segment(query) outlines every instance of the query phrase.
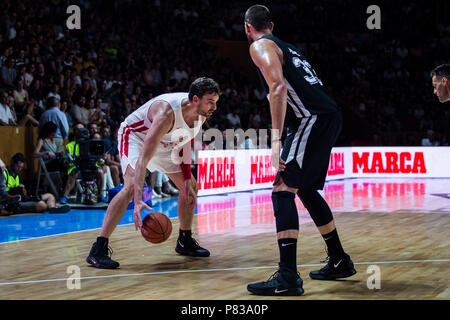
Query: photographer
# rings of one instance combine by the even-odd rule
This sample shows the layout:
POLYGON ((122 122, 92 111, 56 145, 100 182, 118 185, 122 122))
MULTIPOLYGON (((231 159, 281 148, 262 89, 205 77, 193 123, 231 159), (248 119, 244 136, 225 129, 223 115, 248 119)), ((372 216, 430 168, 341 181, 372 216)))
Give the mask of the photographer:
POLYGON ((0 158, 0 216, 7 215, 9 215, 14 212, 12 212, 12 207, 13 207, 18 204, 20 200, 20 196, 18 195, 9 195, 6 189, 5 179, 4 178, 3 173, 6 168, 6 166, 2 160, 0 158))
MULTIPOLYGON (((88 177, 91 172, 95 172, 97 188, 97 194, 96 194, 98 201, 96 202, 107 202, 107 199, 101 194, 103 185, 104 177, 104 173, 100 165, 96 163, 96 161, 89 159, 89 155, 84 154, 80 154, 80 143, 88 143, 89 139, 89 131, 81 124, 77 124, 74 129, 74 141, 69 142, 66 146, 66 148, 71 159, 70 168, 68 172, 69 176, 70 174, 76 175, 74 180, 70 187, 70 191, 72 189, 77 177, 79 171, 83 177, 84 174, 84 180, 88 177)), ((67 197, 63 197, 65 201, 67 201, 67 197)))
POLYGON ((37 196, 28 195, 25 186, 19 182, 19 174, 25 166, 25 158, 23 154, 17 153, 11 159, 10 167, 5 168, 3 173, 7 191, 9 195, 20 195, 21 201, 15 208, 13 213, 39 213, 47 211, 51 213, 64 213, 70 211, 70 206, 65 206, 57 207, 56 204, 55 198, 51 193, 47 193, 37 196))
MULTIPOLYGON (((34 150, 32 157, 35 158, 42 158, 48 171, 54 171, 65 172, 68 165, 67 161, 67 157, 65 156, 65 152, 57 152, 57 145, 55 140, 55 136, 58 128, 57 125, 52 122, 46 122, 42 127, 39 133, 37 144, 34 150)), ((71 175, 69 174, 64 190, 63 198, 61 203, 67 203, 67 196, 72 188, 77 176, 75 172, 71 175)))

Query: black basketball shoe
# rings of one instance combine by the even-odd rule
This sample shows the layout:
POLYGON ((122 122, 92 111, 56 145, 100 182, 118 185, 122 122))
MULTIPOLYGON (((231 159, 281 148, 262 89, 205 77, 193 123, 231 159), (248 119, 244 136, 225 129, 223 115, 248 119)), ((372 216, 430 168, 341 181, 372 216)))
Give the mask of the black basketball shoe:
POLYGON ((298 296, 303 295, 304 291, 302 287, 303 281, 300 276, 299 273, 291 271, 284 271, 278 270, 266 281, 250 284, 246 287, 248 291, 255 295, 270 296, 298 296))
POLYGON ((327 258, 328 262, 323 268, 319 270, 311 271, 309 275, 311 279, 320 280, 334 280, 340 278, 346 278, 356 274, 356 270, 354 269, 354 265, 349 255, 345 254, 340 258, 330 259, 332 258, 327 258))
POLYGON ((177 241, 177 244, 175 250, 178 254, 187 256, 200 257, 208 257, 210 256, 210 252, 208 250, 201 247, 196 240, 191 237, 179 237, 177 241))
POLYGON ((88 257, 86 258, 86 262, 92 265, 97 268, 106 269, 117 269, 120 265, 119 263, 111 259, 110 256, 113 252, 111 248, 108 245, 108 238, 105 242, 104 238, 103 240, 97 240, 97 242, 93 244, 88 257))

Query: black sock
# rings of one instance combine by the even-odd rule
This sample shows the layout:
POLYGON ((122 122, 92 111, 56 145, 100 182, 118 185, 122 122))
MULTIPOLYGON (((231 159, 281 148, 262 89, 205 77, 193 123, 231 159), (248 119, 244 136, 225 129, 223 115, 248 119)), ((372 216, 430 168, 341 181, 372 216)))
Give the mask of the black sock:
POLYGON ((107 246, 108 244, 108 238, 102 237, 97 237, 97 242, 99 245, 103 247, 103 246, 107 246))
POLYGON ((182 240, 189 238, 193 237, 192 236, 192 231, 190 230, 185 230, 179 229, 179 239, 182 240))
POLYGON ((297 239, 293 238, 284 238, 278 240, 278 243, 280 255, 280 268, 287 268, 292 271, 296 272, 297 268, 296 258, 297 256, 297 239))
POLYGON ((327 234, 323 234, 322 236, 324 239, 327 246, 329 258, 333 260, 339 259, 344 255, 344 251, 342 246, 336 229, 333 230, 333 231, 327 234))

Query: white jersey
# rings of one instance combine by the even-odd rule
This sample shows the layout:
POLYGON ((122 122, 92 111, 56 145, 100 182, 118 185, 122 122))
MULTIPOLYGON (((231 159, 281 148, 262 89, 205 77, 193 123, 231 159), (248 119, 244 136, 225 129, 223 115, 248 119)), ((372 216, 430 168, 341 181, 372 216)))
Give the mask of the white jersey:
POLYGON ((152 172, 156 170, 167 173, 176 172, 180 171, 179 167, 179 163, 173 163, 170 158, 177 150, 181 150, 182 146, 189 142, 197 135, 201 128, 202 124, 201 115, 195 124, 194 128, 190 128, 184 120, 181 107, 183 100, 188 99, 188 93, 181 92, 179 93, 169 93, 158 96, 150 100, 143 105, 128 116, 121 125, 118 134, 118 146, 122 164, 122 172, 125 173, 127 165, 131 165, 135 170, 135 164, 142 148, 145 137, 152 124, 148 118, 148 112, 151 105, 157 101, 165 101, 170 105, 174 113, 174 123, 171 131, 163 136, 158 147, 147 168, 152 172))

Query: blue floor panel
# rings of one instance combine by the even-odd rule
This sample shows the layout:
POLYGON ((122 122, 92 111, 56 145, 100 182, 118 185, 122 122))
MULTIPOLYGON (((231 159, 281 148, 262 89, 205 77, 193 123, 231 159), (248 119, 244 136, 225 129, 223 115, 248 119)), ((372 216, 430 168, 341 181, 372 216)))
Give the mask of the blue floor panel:
MULTIPOLYGON (((93 229, 101 228, 106 210, 104 209, 74 209, 67 213, 61 214, 51 214, 47 213, 41 214, 19 215, 8 217, 0 218, 0 243, 54 235, 93 229)), ((153 211, 163 212, 171 218, 177 217, 177 198, 161 200, 153 203, 153 211)), ((118 225, 133 224, 133 209, 128 209, 118 225)), ((144 210, 141 215, 143 219, 150 211, 144 210)))

